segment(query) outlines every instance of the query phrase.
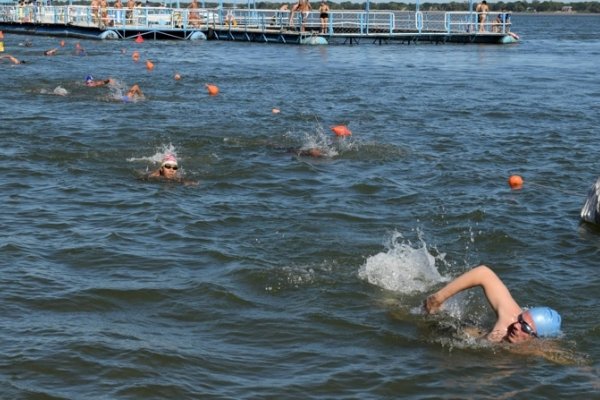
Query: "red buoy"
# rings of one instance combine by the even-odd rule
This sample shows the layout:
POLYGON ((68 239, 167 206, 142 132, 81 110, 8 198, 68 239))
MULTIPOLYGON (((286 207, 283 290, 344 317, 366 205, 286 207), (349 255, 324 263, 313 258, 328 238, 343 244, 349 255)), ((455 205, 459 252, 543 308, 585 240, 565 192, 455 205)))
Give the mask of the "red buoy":
POLYGON ((511 175, 508 179, 508 183, 511 189, 516 190, 520 189, 524 186, 523 185, 524 182, 522 177, 518 175, 511 175))
POLYGON ((352 133, 348 128, 347 126, 343 125, 339 125, 331 127, 331 129, 337 137, 338 136, 344 137, 348 136, 350 136, 353 134, 352 133))

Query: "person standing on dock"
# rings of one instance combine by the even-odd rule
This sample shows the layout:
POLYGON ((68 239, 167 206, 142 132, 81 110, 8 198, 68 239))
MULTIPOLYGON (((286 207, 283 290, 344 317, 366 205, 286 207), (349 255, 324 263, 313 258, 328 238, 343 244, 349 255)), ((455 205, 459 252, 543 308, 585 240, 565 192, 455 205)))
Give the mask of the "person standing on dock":
POLYGON ((487 4, 486 0, 482 0, 481 2, 477 4, 476 9, 476 11, 478 14, 479 32, 484 32, 485 30, 485 24, 487 17, 488 12, 489 14, 489 7, 487 4))
POLYGON ((121 0, 115 0, 113 7, 115 8, 114 19, 114 24, 118 25, 122 25, 126 22, 123 19, 123 5, 121 0))
POLYGON ((94 25, 99 25, 99 20, 100 22, 99 15, 99 0, 92 0, 90 6, 91 6, 92 20, 92 21, 94 25))
POLYGON ((510 32, 510 24, 511 26, 510 19, 511 15, 504 6, 500 12, 497 16, 496 19, 492 25, 494 32, 506 32, 506 33, 510 32))
POLYGON ((292 20, 294 15, 294 11, 299 12, 301 21, 301 27, 300 31, 305 32, 306 25, 310 12, 312 11, 312 7, 308 0, 299 0, 297 4, 292 8, 292 12, 290 18, 290 26, 294 26, 292 20))
POLYGON ((133 9, 135 6, 135 0, 127 0, 126 7, 126 11, 125 16, 126 20, 126 24, 132 24, 133 22, 133 9))
POLYGON ((192 1, 188 7, 191 11, 189 11, 188 20, 188 24, 191 26, 198 27, 200 24, 200 20, 199 15, 197 10, 199 8, 197 0, 192 0, 192 1))
POLYGON ((319 8, 320 17, 321 25, 321 33, 323 34, 327 33, 329 14, 330 9, 328 5, 326 0, 322 0, 321 4, 319 8))
POLYGON ((292 6, 289 18, 289 25, 290 29, 294 29, 295 27, 294 21, 295 13, 299 11, 300 5, 300 4, 302 0, 298 0, 298 2, 292 6))

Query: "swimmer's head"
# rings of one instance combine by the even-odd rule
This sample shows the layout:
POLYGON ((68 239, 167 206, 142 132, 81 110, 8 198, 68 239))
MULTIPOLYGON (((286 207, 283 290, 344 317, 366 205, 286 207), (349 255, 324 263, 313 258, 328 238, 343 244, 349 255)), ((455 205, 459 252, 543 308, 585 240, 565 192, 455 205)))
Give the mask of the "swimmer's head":
POLYGON ((537 307, 526 310, 530 315, 534 323, 537 336, 542 337, 554 337, 559 335, 561 331, 561 316, 554 310, 548 307, 537 307))
POLYGON ((161 166, 162 167, 168 166, 170 168, 179 166, 178 165, 177 160, 175 156, 173 154, 169 153, 165 155, 162 161, 161 166))
POLYGON ((88 84, 92 83, 94 79, 93 76, 89 75, 88 74, 85 78, 85 83, 88 84))

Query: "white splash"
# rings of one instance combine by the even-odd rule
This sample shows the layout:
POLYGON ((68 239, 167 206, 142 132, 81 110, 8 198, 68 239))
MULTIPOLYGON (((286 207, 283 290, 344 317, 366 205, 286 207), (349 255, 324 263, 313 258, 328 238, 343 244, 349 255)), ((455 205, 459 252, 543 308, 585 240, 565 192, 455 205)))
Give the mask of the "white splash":
POLYGON ((161 163, 164 158, 167 154, 171 154, 175 156, 175 158, 179 160, 175 147, 170 143, 160 147, 156 149, 156 153, 150 156, 132 157, 127 159, 128 162, 147 161, 158 164, 161 163))
POLYGON ((339 154, 335 146, 332 142, 330 137, 326 133, 321 125, 317 124, 316 128, 313 132, 309 132, 305 133, 300 150, 307 150, 316 148, 321 150, 322 154, 327 157, 334 157, 339 154))
POLYGON ((388 250, 370 257, 366 261, 360 268, 358 273, 360 278, 382 288, 407 294, 418 292, 422 293, 438 283, 449 280, 439 273, 435 264, 436 258, 428 252, 425 242, 420 238, 420 246, 413 247, 410 242, 404 240, 400 233, 394 232, 388 244, 388 250))
POLYGON ((53 90, 53 94, 61 96, 66 96, 68 93, 68 91, 64 88, 59 85, 53 90))

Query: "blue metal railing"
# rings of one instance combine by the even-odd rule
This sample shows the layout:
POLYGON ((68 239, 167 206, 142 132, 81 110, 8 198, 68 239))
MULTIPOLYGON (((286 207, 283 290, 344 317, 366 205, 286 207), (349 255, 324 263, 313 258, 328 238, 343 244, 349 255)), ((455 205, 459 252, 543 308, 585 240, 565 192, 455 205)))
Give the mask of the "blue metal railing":
MULTIPOLYGON (((156 7, 137 7, 133 9, 117 8, 93 9, 88 6, 65 5, 59 6, 20 6, 12 5, 0 5, 0 21, 18 23, 37 23, 91 27, 106 29, 175 30, 179 29, 193 30, 213 28, 268 31, 279 30, 284 31, 299 30, 303 22, 305 30, 313 32, 321 32, 321 22, 318 11, 311 12, 302 21, 298 12, 290 22, 290 11, 228 8, 201 8, 197 9, 156 7)), ((364 11, 331 11, 326 28, 329 35, 352 33, 363 35, 404 32, 476 33, 480 32, 477 20, 477 13, 468 11, 462 12, 404 12, 364 11)), ((498 33, 502 34, 510 32, 510 21, 488 20, 482 27, 486 33, 498 33)))

